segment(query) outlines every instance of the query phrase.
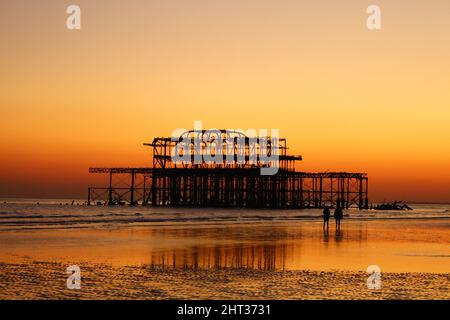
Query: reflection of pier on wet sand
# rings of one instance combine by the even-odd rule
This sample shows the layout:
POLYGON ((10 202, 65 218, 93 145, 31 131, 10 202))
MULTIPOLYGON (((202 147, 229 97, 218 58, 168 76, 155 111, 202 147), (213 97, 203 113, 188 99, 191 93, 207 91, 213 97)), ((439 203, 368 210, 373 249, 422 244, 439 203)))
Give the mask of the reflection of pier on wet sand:
POLYGON ((254 229, 251 235, 246 234, 246 229, 238 227, 232 228, 216 228, 186 229, 182 228, 153 230, 155 237, 172 238, 182 239, 193 245, 156 249, 152 250, 150 256, 149 267, 153 269, 189 269, 193 270, 210 269, 218 270, 223 269, 246 269, 266 271, 283 271, 290 268, 295 263, 295 259, 300 259, 302 250, 301 239, 306 236, 312 236, 325 246, 329 246, 331 242, 337 245, 348 236, 362 242, 367 235, 360 230, 347 235, 343 230, 337 231, 319 232, 312 235, 307 235, 300 230, 279 226, 273 228, 261 227, 254 229))
POLYGON ((288 246, 287 244, 260 244, 262 245, 244 246, 240 245, 203 247, 194 247, 187 249, 177 249, 159 252, 153 252, 150 259, 150 268, 158 268, 191 269, 195 270, 202 269, 225 269, 229 268, 236 269, 248 269, 269 271, 280 270, 285 270, 286 253, 288 246))

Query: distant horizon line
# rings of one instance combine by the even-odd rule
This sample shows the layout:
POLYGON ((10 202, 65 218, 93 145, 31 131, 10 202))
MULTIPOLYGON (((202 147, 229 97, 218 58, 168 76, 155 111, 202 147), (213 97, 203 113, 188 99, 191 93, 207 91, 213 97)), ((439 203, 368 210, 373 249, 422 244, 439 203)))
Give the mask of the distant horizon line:
MULTIPOLYGON (((80 198, 74 198, 58 197, 54 198, 40 197, 3 197, 0 196, 0 202, 5 202, 5 200, 37 200, 55 200, 82 201, 86 202, 87 200, 88 199, 80 198)), ((398 200, 383 200, 385 201, 380 201, 370 202, 373 204, 384 203, 388 203, 396 201, 411 204, 441 204, 450 205, 450 202, 436 202, 418 201, 398 200)))

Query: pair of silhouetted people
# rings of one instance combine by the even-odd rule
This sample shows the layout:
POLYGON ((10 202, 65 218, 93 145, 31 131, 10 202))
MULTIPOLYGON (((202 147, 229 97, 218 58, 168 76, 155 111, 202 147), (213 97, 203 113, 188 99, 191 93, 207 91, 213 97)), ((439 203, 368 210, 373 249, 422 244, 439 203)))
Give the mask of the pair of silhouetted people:
MULTIPOLYGON (((334 216, 336 224, 336 229, 340 229, 340 223, 343 218, 343 212, 339 205, 337 206, 334 212, 334 216)), ((330 211, 330 209, 326 206, 323 211, 323 217, 324 221, 323 228, 324 230, 326 226, 327 231, 329 227, 330 211)))

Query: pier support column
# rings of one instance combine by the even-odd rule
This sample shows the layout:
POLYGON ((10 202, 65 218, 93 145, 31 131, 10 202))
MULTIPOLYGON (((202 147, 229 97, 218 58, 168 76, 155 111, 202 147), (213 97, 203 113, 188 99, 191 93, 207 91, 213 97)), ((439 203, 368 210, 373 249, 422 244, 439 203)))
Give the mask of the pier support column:
POLYGON ((323 193, 323 179, 321 176, 319 182, 320 183, 319 188, 319 207, 322 207, 323 193))
POLYGON ((350 195, 350 178, 345 179, 347 180, 347 184, 346 197, 346 209, 350 208, 349 207, 350 195))
POLYGON ((130 192, 130 206, 134 206, 135 205, 134 201, 134 197, 135 185, 134 187, 135 174, 134 170, 132 170, 131 175, 130 192))
POLYGON ((365 188, 366 186, 365 191, 365 209, 367 210, 369 207, 368 191, 368 178, 365 178, 365 185, 366 183, 365 188))
POLYGON ((143 175, 143 189, 142 202, 142 206, 146 206, 146 177, 147 176, 143 175))
POLYGON ((151 177, 152 181, 151 182, 151 192, 152 202, 152 206, 157 206, 157 201, 156 188, 157 178, 154 172, 151 177))
POLYGON ((333 206, 333 177, 331 177, 330 180, 330 205, 333 206))
POLYGON ((109 174, 109 182, 108 199, 108 205, 113 205, 113 201, 112 194, 113 191, 112 186, 112 180, 113 174, 111 171, 109 174))
POLYGON ((360 210, 363 208, 363 179, 361 178, 359 178, 359 193, 358 206, 360 210))

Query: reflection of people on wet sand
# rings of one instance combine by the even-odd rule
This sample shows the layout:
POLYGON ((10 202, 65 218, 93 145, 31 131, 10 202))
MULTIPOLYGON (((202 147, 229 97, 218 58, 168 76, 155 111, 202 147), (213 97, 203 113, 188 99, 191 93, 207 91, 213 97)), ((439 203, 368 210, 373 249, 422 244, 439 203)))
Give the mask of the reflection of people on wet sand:
POLYGON ((343 212, 339 205, 338 204, 335 210, 334 215, 334 216, 336 223, 336 229, 339 230, 340 228, 340 223, 342 218, 343 220, 343 212))
POLYGON ((323 211, 323 218, 324 222, 323 224, 323 228, 325 231, 325 225, 327 230, 328 230, 329 226, 330 211, 328 207, 329 206, 325 206, 324 210, 323 211))
POLYGON ((342 240, 343 236, 343 232, 339 229, 337 229, 335 235, 335 240, 336 242, 340 242, 342 240))

